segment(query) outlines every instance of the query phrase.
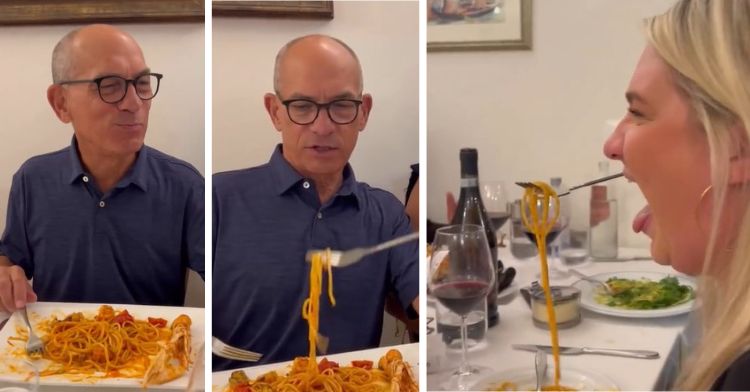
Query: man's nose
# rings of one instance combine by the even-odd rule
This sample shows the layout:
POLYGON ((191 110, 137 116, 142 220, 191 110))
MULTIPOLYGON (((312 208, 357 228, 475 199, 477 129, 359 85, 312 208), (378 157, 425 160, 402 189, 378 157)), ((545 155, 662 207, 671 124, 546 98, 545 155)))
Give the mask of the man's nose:
POLYGON ((133 83, 127 83, 125 95, 121 101, 117 105, 120 110, 124 110, 133 112, 138 110, 142 106, 144 105, 144 100, 137 95, 135 87, 133 83))
POLYGON ((332 133, 335 129, 336 125, 331 119, 329 115, 328 111, 326 107, 321 107, 317 117, 309 126, 311 131, 317 134, 322 135, 327 135, 332 133))

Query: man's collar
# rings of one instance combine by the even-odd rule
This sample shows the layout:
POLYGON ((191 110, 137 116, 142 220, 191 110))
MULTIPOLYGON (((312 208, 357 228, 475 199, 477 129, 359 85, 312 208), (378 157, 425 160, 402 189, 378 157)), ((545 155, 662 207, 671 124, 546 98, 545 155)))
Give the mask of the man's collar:
MULTIPOLYGON (((135 162, 116 186, 118 188, 124 188, 131 184, 136 185, 144 191, 148 189, 147 173, 148 175, 147 161, 148 149, 144 144, 137 154, 135 162)), ((84 175, 91 176, 84 169, 80 157, 76 138, 73 136, 69 150, 70 166, 70 170, 69 183, 72 184, 81 179, 84 175)))
MULTIPOLYGON (((283 156, 282 145, 278 144, 273 153, 269 161, 269 165, 272 171, 274 179, 274 190, 277 195, 282 195, 306 179, 295 170, 283 156)), ((351 166, 347 163, 343 170, 343 178, 341 186, 334 196, 348 196, 353 195, 358 204, 360 196, 357 190, 357 185, 355 176, 351 166)))

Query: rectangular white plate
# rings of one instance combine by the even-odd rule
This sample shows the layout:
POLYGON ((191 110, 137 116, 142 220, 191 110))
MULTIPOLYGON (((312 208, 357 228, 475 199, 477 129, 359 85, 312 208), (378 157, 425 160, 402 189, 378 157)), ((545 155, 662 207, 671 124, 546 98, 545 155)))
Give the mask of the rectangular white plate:
MULTIPOLYGON (((377 367, 377 362, 389 349, 396 349, 400 351, 403 357, 404 361, 411 365, 414 376, 418 381, 418 376, 419 344, 417 343, 408 344, 386 347, 380 347, 372 349, 342 353, 330 355, 318 355, 319 360, 324 357, 332 361, 336 362, 341 366, 349 366, 353 360, 372 360, 377 367)), ((272 370, 280 371, 285 374, 290 368, 292 361, 278 363, 217 372, 212 373, 212 381, 213 391, 221 391, 227 384, 230 376, 233 371, 240 370, 244 370, 248 377, 252 379, 272 370)))
MULTIPOLYGON (((181 314, 187 314, 192 320, 191 332, 193 355, 197 352, 204 338, 204 308, 199 308, 111 304, 116 312, 125 309, 134 317, 138 319, 146 319, 147 317, 164 318, 170 323, 181 314)), ((42 390, 75 390, 86 387, 105 388, 110 391, 114 388, 121 390, 143 390, 140 384, 140 379, 124 378, 109 378, 89 380, 78 382, 59 376, 50 376, 39 379, 42 390)), ((42 320, 52 316, 62 318, 69 313, 82 312, 87 315, 95 315, 102 304, 38 302, 28 305, 27 310, 33 327, 42 320)), ((17 373, 10 372, 2 365, 13 362, 18 363, 18 358, 9 355, 8 337, 15 336, 17 328, 25 329, 24 322, 18 313, 14 313, 0 332, 0 385, 3 380, 17 382, 22 380, 24 376, 17 373)), ((185 375, 168 383, 147 388, 149 391, 172 390, 186 390, 190 368, 185 375)))

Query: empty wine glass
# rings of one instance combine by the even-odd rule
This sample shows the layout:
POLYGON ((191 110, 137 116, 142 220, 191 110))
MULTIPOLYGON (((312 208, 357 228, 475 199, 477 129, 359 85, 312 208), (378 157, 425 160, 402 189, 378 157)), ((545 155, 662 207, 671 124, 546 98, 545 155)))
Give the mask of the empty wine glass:
POLYGON ((487 211, 488 216, 492 223, 493 227, 498 234, 497 237, 499 242, 502 243, 502 237, 499 233, 501 228, 510 217, 510 212, 508 206, 508 200, 505 182, 500 180, 501 181, 492 181, 482 183, 481 195, 483 200, 483 203, 487 211))
MULTIPOLYGON (((561 262, 557 253, 552 251, 550 246, 561 232, 566 228, 569 222, 569 212, 562 208, 558 214, 557 209, 559 206, 554 202, 554 198, 549 198, 548 207, 547 222, 551 224, 557 215, 555 223, 549 229, 545 241, 547 259, 548 273, 549 279, 565 279, 571 274, 567 271, 561 270, 558 266, 561 262)), ((537 216, 540 221, 544 219, 544 209, 543 198, 537 199, 537 216)), ((531 241, 539 246, 536 241, 536 235, 524 226, 524 232, 531 241)), ((531 217, 529 210, 523 212, 526 216, 531 217)), ((529 208, 527 205, 525 208, 529 208)))
POLYGON ((490 370, 487 368, 468 365, 466 344, 467 332, 466 319, 470 311, 487 296, 495 280, 495 269, 484 229, 480 225, 464 224, 443 227, 437 230, 433 246, 428 283, 432 295, 443 305, 461 317, 462 358, 458 369, 453 373, 446 386, 448 390, 468 390, 476 380, 490 370))

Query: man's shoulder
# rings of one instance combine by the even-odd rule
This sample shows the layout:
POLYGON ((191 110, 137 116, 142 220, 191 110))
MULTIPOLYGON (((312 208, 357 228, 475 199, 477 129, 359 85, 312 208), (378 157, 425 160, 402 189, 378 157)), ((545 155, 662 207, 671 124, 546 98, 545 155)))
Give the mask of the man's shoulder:
POLYGON ((40 171, 46 173, 52 168, 60 168, 69 166, 69 153, 70 155, 69 147, 66 147, 59 150, 43 154, 37 155, 27 159, 19 168, 19 172, 28 173, 35 173, 40 171))
POLYGON ((188 181, 196 181, 203 182, 203 177, 199 171, 191 164, 183 160, 167 154, 156 149, 145 145, 142 147, 147 150, 147 157, 149 164, 155 168, 158 172, 168 174, 168 178, 180 179, 188 181))
POLYGON ((363 182, 357 182, 357 186, 359 191, 366 199, 369 202, 380 204, 386 206, 392 206, 396 205, 403 208, 403 203, 392 193, 384 189, 371 186, 367 183, 363 182))
POLYGON ((256 188, 263 188, 269 185, 267 180, 270 173, 270 165, 267 163, 258 166, 215 173, 212 177, 213 187, 217 192, 230 191, 247 188, 247 184, 252 184, 256 188))

